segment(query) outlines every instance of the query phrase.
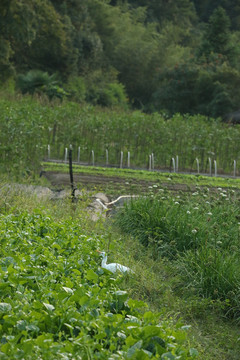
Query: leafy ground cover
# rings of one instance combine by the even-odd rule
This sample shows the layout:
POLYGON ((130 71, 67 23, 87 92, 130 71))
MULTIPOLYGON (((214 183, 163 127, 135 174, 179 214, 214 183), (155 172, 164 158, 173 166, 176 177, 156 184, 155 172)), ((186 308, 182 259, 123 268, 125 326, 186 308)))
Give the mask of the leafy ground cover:
POLYGON ((0 233, 2 249, 0 259, 1 291, 0 314, 0 327, 1 337, 0 354, 2 359, 151 359, 193 359, 197 357, 197 351, 186 343, 186 326, 180 321, 174 324, 170 321, 164 320, 162 314, 149 311, 144 302, 131 299, 126 291, 121 290, 122 277, 111 274, 101 268, 96 249, 103 246, 103 238, 95 235, 87 235, 78 217, 74 220, 72 216, 66 217, 60 221, 55 220, 43 210, 37 209, 29 211, 14 207, 5 212, 3 206, 0 218, 0 233))
MULTIPOLYGON (((100 346, 106 358, 127 358, 129 349, 133 350, 141 346, 131 358, 145 358, 150 354, 144 352, 146 343, 142 336, 146 324, 150 321, 152 326, 165 327, 165 334, 171 337, 170 342, 176 344, 172 336, 176 338, 180 348, 186 352, 195 347, 199 354, 197 358, 204 360, 238 360, 240 350, 239 327, 234 319, 226 317, 222 309, 223 302, 199 296, 192 286, 186 288, 183 278, 175 259, 159 256, 156 247, 142 245, 137 238, 121 233, 112 222, 112 218, 100 219, 95 223, 90 220, 86 207, 89 202, 89 194, 84 192, 81 201, 73 204, 68 200, 50 201, 46 199, 27 195, 20 188, 10 191, 8 187, 1 186, 0 209, 0 220, 2 250, 1 263, 1 302, 10 305, 4 305, 6 313, 1 313, 1 358, 18 358, 69 359, 73 358, 71 351, 75 351, 74 358, 95 359, 99 354, 100 346), (110 262, 116 261, 132 268, 136 275, 128 277, 116 277, 101 270, 99 257, 95 251, 97 247, 108 252, 110 262), (133 316, 142 324, 131 323, 129 330, 136 343, 124 344, 124 338, 119 339, 118 348, 113 350, 106 345, 111 331, 117 338, 115 324, 126 336, 125 323, 120 320, 133 316), (109 307, 116 299, 114 292, 120 292, 126 308, 117 314, 109 307), (99 315, 93 318, 90 307, 99 310, 99 315), (94 336, 105 331, 106 336, 100 340, 94 336), (109 312, 113 314, 113 322, 107 323, 109 312), (88 301, 81 306, 86 290, 88 301), (189 331, 180 328, 192 326, 189 331), (78 338, 84 333, 84 341, 78 338), (150 314, 155 318, 146 320, 150 314), (46 329, 45 320, 48 325, 46 329)), ((166 204, 171 198, 183 204, 184 198, 180 201, 176 196, 185 197, 187 195, 159 191, 166 200, 166 204)), ((151 188, 151 195, 155 195, 157 188, 151 188)), ((201 198, 201 194, 190 197, 195 201, 195 196, 201 198)), ((115 347, 118 340, 112 339, 115 347)), ((195 350, 190 350, 194 359, 195 350)), ((206 193, 209 198, 215 195, 206 193)), ((150 358, 158 358, 156 354, 150 358)))

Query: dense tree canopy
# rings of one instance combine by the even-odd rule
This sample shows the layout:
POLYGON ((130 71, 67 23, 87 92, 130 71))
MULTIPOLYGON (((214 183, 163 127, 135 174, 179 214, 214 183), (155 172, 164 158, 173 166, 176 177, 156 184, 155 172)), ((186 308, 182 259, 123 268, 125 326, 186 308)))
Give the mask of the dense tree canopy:
MULTIPOLYGON (((188 0, 54 0, 2 0, 0 4, 0 83, 13 76, 20 88, 22 83, 18 78, 35 79, 53 75, 58 87, 64 89, 61 93, 76 101, 87 101, 105 106, 126 105, 128 97, 129 106, 138 107, 145 111, 165 111, 170 114, 177 112, 201 113, 211 116, 218 116, 238 108, 238 92, 240 76, 240 31, 239 27, 240 9, 240 0, 200 1, 188 0)), ((44 88, 38 85, 38 91, 44 88)), ((33 88, 31 84, 29 88, 31 93, 33 88)), ((27 92, 26 85, 22 91, 27 92)))

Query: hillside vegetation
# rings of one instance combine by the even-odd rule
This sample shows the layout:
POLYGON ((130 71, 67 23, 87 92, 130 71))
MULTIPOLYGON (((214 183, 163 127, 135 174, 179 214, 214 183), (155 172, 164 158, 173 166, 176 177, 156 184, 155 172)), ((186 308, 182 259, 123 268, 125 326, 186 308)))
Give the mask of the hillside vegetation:
POLYGON ((109 107, 118 105, 123 108, 134 107, 148 112, 163 111, 170 116, 176 113, 200 114, 217 117, 239 108, 240 53, 239 42, 239 26, 240 8, 238 0, 205 1, 183 0, 168 1, 130 0, 74 0, 70 1, 60 0, 2 0, 0 6, 0 19, 1 23, 0 34, 0 81, 3 85, 8 79, 13 79, 21 93, 43 93, 51 99, 67 97, 81 103, 86 102, 109 107))

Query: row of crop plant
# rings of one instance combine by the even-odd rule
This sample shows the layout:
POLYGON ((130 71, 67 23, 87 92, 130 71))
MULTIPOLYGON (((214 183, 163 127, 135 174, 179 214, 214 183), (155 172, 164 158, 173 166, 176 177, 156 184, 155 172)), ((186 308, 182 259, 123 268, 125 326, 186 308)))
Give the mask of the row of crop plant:
MULTIPOLYGON (((201 164, 198 158, 195 159, 190 169, 181 168, 181 160, 179 164, 179 156, 169 158, 169 166, 163 166, 156 162, 156 158, 154 152, 146 156, 146 164, 142 163, 139 167, 134 162, 135 159, 133 154, 129 151, 124 152, 120 150, 120 154, 116 157, 111 156, 110 150, 106 149, 104 154, 99 155, 96 159, 95 152, 93 149, 89 152, 86 148, 84 152, 79 145, 77 151, 77 155, 76 157, 76 150, 74 154, 74 159, 76 164, 82 164, 96 166, 109 166, 123 168, 135 168, 140 167, 144 169, 148 169, 150 171, 159 170, 163 170, 176 173, 180 171, 194 173, 199 175, 202 174, 206 174, 215 177, 224 173, 223 168, 219 171, 217 161, 212 159, 211 157, 208 158, 205 164, 201 164)), ((69 159, 69 148, 64 146, 64 155, 57 159, 51 159, 51 148, 50 143, 47 148, 47 155, 45 160, 50 161, 61 161, 67 163, 69 159)), ((232 168, 228 174, 229 176, 238 177, 237 161, 233 159, 232 164, 232 168)), ((71 149, 73 147, 70 145, 71 149)))
POLYGON ((48 143, 51 148, 51 158, 64 160, 65 148, 72 144, 76 162, 78 157, 77 148, 81 147, 81 161, 93 163, 92 151, 94 151, 94 162, 106 164, 106 149, 108 153, 108 163, 120 167, 121 153, 123 151, 123 166, 127 166, 128 162, 127 154, 130 153, 130 164, 135 167, 149 168, 150 154, 154 154, 154 168, 170 169, 170 162, 173 169, 173 158, 179 157, 179 170, 184 171, 197 170, 196 157, 199 162, 200 172, 209 172, 209 157, 217 162, 218 173, 223 173, 233 174, 233 161, 240 161, 240 125, 230 126, 219 121, 198 115, 194 116, 177 114, 169 119, 160 114, 144 114, 138 111, 132 112, 115 111, 99 109, 91 106, 82 106, 72 103, 65 103, 58 105, 41 104, 36 100, 27 97, 17 100, 0 100, 0 160, 2 171, 11 172, 36 171, 39 167, 42 159, 47 157, 48 143))

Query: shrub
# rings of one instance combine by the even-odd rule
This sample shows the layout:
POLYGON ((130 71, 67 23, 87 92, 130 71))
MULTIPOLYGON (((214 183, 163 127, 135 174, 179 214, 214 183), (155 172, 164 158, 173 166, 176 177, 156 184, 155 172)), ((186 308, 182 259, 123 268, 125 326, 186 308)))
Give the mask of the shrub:
POLYGON ((28 93, 32 95, 36 92, 46 94, 51 101, 55 97, 62 99, 67 93, 57 84, 59 83, 57 79, 56 74, 50 75, 46 72, 38 70, 31 70, 26 74, 22 74, 18 76, 17 81, 17 86, 23 94, 28 93))
POLYGON ((66 88, 69 94, 69 96, 72 100, 80 103, 84 102, 84 101, 86 97, 86 87, 84 79, 81 77, 71 77, 66 85, 66 88))
POLYGON ((98 104, 101 105, 108 107, 119 106, 127 107, 127 99, 124 87, 122 84, 118 83, 110 83, 106 85, 106 86, 100 93, 99 99, 98 100, 98 104))

